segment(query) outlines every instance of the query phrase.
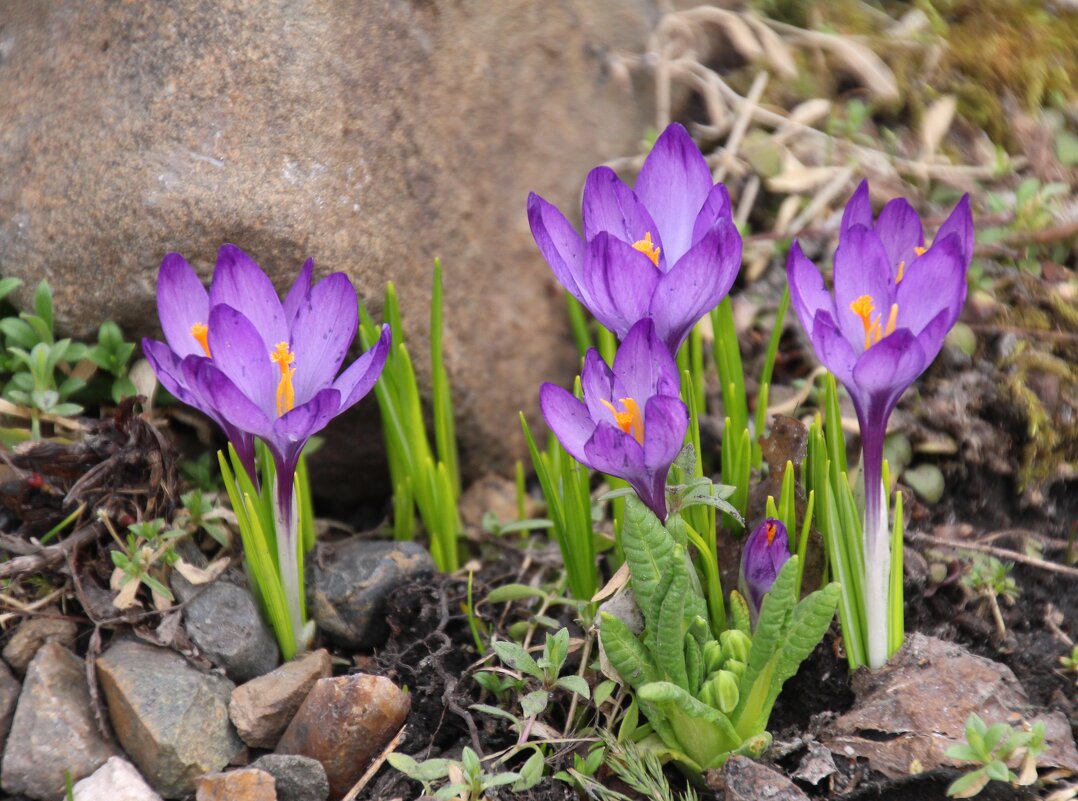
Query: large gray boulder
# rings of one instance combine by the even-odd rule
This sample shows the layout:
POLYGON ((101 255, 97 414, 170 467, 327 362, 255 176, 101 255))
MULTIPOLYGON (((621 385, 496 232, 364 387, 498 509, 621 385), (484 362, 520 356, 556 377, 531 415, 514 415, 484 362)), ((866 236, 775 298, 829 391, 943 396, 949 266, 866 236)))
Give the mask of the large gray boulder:
MULTIPOLYGON (((105 318, 117 319, 129 336, 155 333, 154 282, 163 255, 176 249, 208 277, 218 245, 229 240, 246 249, 283 286, 311 255, 319 273, 346 270, 377 313, 387 278, 397 283, 422 382, 427 380, 426 336, 432 258, 440 256, 446 269, 446 360, 455 387, 465 469, 507 466, 525 453, 516 413, 521 408, 535 418, 539 381, 567 381, 576 365, 560 291, 531 241, 524 205, 530 189, 569 209, 575 206, 586 170, 603 160, 636 151, 649 115, 627 79, 610 68, 612 52, 639 53, 658 15, 658 0, 377 0, 350 3, 232 0, 126 3, 54 3, 47 0, 7 0, 0 9, 0 275, 51 280, 61 329, 85 337, 105 318)), ((314 468, 350 476, 381 462, 379 437, 330 437, 314 468)), ((371 420, 371 403, 336 429, 346 433, 371 420)))

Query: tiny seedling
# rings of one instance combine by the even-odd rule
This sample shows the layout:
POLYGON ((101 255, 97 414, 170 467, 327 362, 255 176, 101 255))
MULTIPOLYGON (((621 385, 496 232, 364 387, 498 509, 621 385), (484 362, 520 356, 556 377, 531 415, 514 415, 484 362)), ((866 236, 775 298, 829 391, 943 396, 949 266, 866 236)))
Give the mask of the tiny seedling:
POLYGON ((994 557, 976 553, 971 560, 968 572, 961 579, 962 585, 987 604, 995 624, 998 638, 1002 641, 1006 634, 1006 630, 1000 607, 1000 599, 1010 607, 1020 594, 1019 586, 1010 574, 1014 564, 1005 563, 994 557))
POLYGON ((512 784, 514 791, 521 792, 534 787, 542 777, 543 755, 537 748, 520 771, 508 771, 486 772, 481 759, 474 750, 466 746, 463 750, 459 761, 447 759, 431 759, 420 762, 405 754, 395 753, 389 755, 388 760, 391 766, 423 785, 425 796, 430 796, 439 801, 486 801, 488 790, 512 784))
POLYGON ((165 570, 181 559, 175 549, 176 541, 187 535, 184 530, 167 528, 165 521, 158 519, 130 524, 126 538, 121 538, 107 521, 107 517, 102 514, 101 518, 106 525, 119 547, 111 552, 114 569, 110 582, 112 589, 118 593, 112 604, 119 609, 126 609, 137 605, 136 595, 140 585, 146 585, 151 591, 157 609, 167 609, 175 599, 166 584, 165 570))
POLYGON ((954 781, 947 790, 948 797, 967 798, 975 796, 992 780, 1009 783, 1013 786, 1028 786, 1037 780, 1036 758, 1046 749, 1044 722, 1038 721, 1028 728, 1017 730, 1002 722, 987 726, 975 712, 967 718, 965 725, 966 742, 952 746, 946 752, 946 757, 980 766, 954 781), (1014 761, 1020 762, 1019 773, 1013 772, 1008 765, 1014 761))
MULTIPOLYGON (((1078 645, 1074 645, 1069 655, 1060 656, 1059 660, 1064 672, 1078 675, 1078 645)), ((1075 683, 1078 684, 1078 678, 1075 683)))

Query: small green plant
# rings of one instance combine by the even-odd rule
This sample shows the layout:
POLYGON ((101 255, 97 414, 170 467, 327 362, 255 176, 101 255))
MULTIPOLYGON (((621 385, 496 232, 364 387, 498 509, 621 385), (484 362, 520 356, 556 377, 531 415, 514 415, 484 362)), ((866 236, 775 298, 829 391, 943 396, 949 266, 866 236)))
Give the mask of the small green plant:
POLYGON ((1006 605, 1013 605, 1021 591, 1011 574, 1014 564, 1002 562, 993 556, 977 553, 972 555, 968 571, 963 575, 960 583, 986 604, 990 611, 999 637, 1001 641, 1007 633, 1000 606, 1001 599, 1006 605))
POLYGON ((755 631, 751 629, 747 602, 735 591, 730 593, 730 619, 727 627, 711 617, 688 558, 682 526, 673 516, 666 527, 636 498, 628 497, 622 539, 636 600, 645 618, 645 630, 638 638, 620 618, 601 613, 600 637, 609 661, 632 691, 649 724, 638 732, 651 748, 696 774, 723 765, 732 752, 758 756, 772 741, 767 729, 769 715, 781 689, 823 637, 833 617, 840 592, 834 583, 798 601, 799 559, 795 554, 783 566, 762 603, 755 631))
MULTIPOLYGON (((526 689, 529 683, 539 685, 522 696, 519 703, 525 719, 536 719, 545 712, 555 690, 563 690, 590 700, 590 690, 586 680, 580 675, 560 675, 569 651, 569 630, 564 628, 546 638, 542 656, 538 659, 533 658, 524 647, 517 643, 508 641, 497 641, 492 644, 493 649, 503 663, 519 673, 526 689)), ((504 717, 503 710, 476 704, 474 708, 504 717)), ((495 692, 495 682, 490 679, 482 679, 480 685, 495 692)), ((504 692, 508 688, 499 682, 498 688, 504 692)))
MULTIPOLYGON (((993 243, 1005 240, 1016 234, 1029 234, 1048 229, 1058 218, 1061 207, 1070 190, 1068 184, 1059 182, 1042 183, 1039 179, 1032 177, 1022 181, 1012 195, 1001 193, 987 193, 987 210, 994 214, 1014 214, 1013 220, 1006 225, 987 227, 980 233, 979 240, 986 243, 993 243)), ((1019 268, 1034 275, 1040 275, 1041 256, 1049 254, 1043 245, 1030 244, 1026 246, 1017 262, 1019 268)))
POLYGON ((194 489, 181 496, 182 507, 175 519, 174 524, 189 534, 193 534, 203 530, 220 545, 226 549, 231 543, 231 534, 224 522, 230 514, 204 495, 200 489, 194 489))
POLYGON ((216 458, 208 451, 200 454, 197 458, 181 461, 179 465, 180 472, 189 483, 204 493, 216 493, 224 489, 216 458))
POLYGON ((119 609, 126 609, 137 605, 136 595, 140 586, 145 585, 150 589, 156 608, 165 609, 175 600, 167 585, 167 570, 181 559, 175 549, 177 540, 187 535, 185 531, 168 527, 164 520, 156 519, 131 524, 125 538, 121 538, 107 522, 106 525, 119 547, 110 552, 114 568, 110 584, 113 590, 119 592, 112 604, 119 609))
POLYGON ((136 348, 135 344, 124 340, 120 327, 112 321, 107 321, 100 326, 97 345, 87 350, 84 356, 110 376, 110 386, 109 395, 114 403, 119 403, 122 398, 137 394, 136 388, 128 375, 128 364, 136 348))
POLYGON ((967 718, 965 725, 966 742, 952 746, 946 752, 946 756, 952 759, 975 764, 980 766, 957 779, 949 787, 946 794, 950 797, 967 798, 975 796, 992 780, 1010 783, 1015 786, 1028 786, 1037 780, 1036 758, 1046 749, 1044 723, 1038 720, 1030 728, 1017 730, 1002 722, 988 726, 974 713, 967 718), (1018 774, 1014 773, 1008 765, 1016 760, 1020 763, 1018 774))
POLYGON ((439 801, 486 801, 488 790, 513 784, 513 791, 522 792, 536 785, 542 776, 543 755, 537 748, 520 771, 505 771, 489 772, 484 769, 482 761, 474 750, 465 746, 459 761, 447 759, 430 759, 420 762, 405 754, 395 753, 389 755, 388 760, 393 767, 424 786, 424 796, 430 796, 439 801))
POLYGON ((574 753, 574 766, 558 773, 554 777, 577 788, 585 797, 599 801, 631 801, 630 797, 601 783, 594 777, 600 765, 604 765, 623 782, 642 797, 656 801, 696 801, 697 795, 690 786, 682 793, 677 793, 671 788, 658 755, 652 750, 641 746, 631 740, 619 740, 607 731, 603 731, 599 733, 603 744, 592 749, 585 759, 574 753))

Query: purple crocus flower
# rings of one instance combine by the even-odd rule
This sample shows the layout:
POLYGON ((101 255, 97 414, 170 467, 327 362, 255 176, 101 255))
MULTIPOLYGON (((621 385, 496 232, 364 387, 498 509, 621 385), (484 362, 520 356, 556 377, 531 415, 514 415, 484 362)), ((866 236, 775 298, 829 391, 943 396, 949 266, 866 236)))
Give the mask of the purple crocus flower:
POLYGON ((173 350, 160 343, 144 342, 147 355, 154 354, 154 366, 166 387, 175 386, 191 402, 222 423, 231 440, 235 431, 253 444, 253 436, 265 440, 276 467, 275 508, 279 567, 296 637, 301 630, 294 475, 303 448, 309 438, 367 394, 379 377, 389 352, 390 328, 385 325, 376 344, 337 376, 357 329, 357 293, 346 275, 335 273, 312 286, 313 263, 308 261, 283 303, 259 266, 237 247, 223 246, 208 296, 182 258, 170 256, 162 266, 164 298, 176 298, 175 305, 163 304, 162 325, 173 350))
POLYGON ((583 239, 558 209, 534 193, 529 196, 528 211, 532 232, 539 249, 564 287, 603 324, 623 340, 637 320, 652 318, 658 336, 675 354, 695 323, 721 301, 732 285, 740 266, 742 242, 731 215, 731 204, 725 186, 713 183, 705 160, 684 127, 672 123, 659 137, 643 165, 634 189, 629 188, 609 167, 599 166, 588 174, 583 194, 583 239))
POLYGON ((739 586, 749 605, 751 615, 754 620, 757 616, 765 594, 769 592, 782 568, 791 557, 787 529, 783 523, 773 518, 767 518, 754 529, 745 542, 742 554, 739 578, 739 586))
POLYGON ((580 401, 562 387, 547 383, 540 389, 540 406, 546 422, 569 454, 578 461, 594 469, 626 480, 660 520, 665 521, 667 514, 665 492, 667 475, 682 446, 689 419, 687 406, 680 400, 677 368, 673 358, 660 338, 652 321, 647 318, 633 325, 615 356, 612 370, 593 348, 586 355, 581 378, 584 398, 580 401))
POLYGON ((845 210, 833 270, 833 293, 827 290, 820 272, 794 242, 786 264, 793 306, 820 360, 848 390, 859 420, 863 452, 862 469, 865 485, 865 526, 866 604, 870 665, 876 667, 886 661, 886 597, 890 555, 881 479, 883 442, 888 419, 903 392, 926 370, 941 349, 944 337, 958 319, 966 296, 966 272, 973 253, 973 227, 968 196, 962 198, 939 231, 934 243, 926 249, 920 217, 903 198, 890 201, 874 223, 866 183, 861 184, 845 210))

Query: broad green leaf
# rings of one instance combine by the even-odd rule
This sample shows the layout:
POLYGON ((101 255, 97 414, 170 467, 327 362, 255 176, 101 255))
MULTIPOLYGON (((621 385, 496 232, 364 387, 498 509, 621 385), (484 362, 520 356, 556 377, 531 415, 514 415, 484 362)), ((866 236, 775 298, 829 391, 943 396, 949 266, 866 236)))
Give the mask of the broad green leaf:
POLYGON ((488 776, 484 776, 480 783, 483 790, 515 783, 521 780, 521 774, 516 772, 509 771, 488 776))
POLYGON ((453 764, 451 760, 445 759, 429 759, 422 762, 418 762, 409 756, 399 752, 393 752, 386 758, 390 765, 413 780, 424 782, 429 782, 444 778, 448 775, 449 766, 453 764))
POLYGON ((672 536, 649 509, 638 498, 630 496, 626 500, 625 519, 622 529, 622 547, 631 573, 633 590, 640 608, 645 611, 652 608, 654 594, 664 571, 665 566, 669 565, 675 544, 672 536))
POLYGON ((556 686, 574 693, 586 699, 590 698, 590 689, 588 683, 583 677, 576 675, 572 675, 559 678, 555 683, 556 686))
POLYGON ((658 671, 646 649, 640 641, 621 620, 603 611, 600 615, 600 639, 607 658, 623 680, 636 690, 645 683, 656 681, 659 677, 658 671))
POLYGON ((669 746, 682 751, 703 768, 707 769, 739 745, 741 741, 728 718, 716 710, 694 698, 683 689, 669 682, 654 682, 641 687, 638 693, 642 701, 655 706, 661 711, 676 739, 672 742, 663 737, 669 746))
POLYGON ((523 792, 537 785, 542 779, 546 763, 543 752, 539 748, 535 748, 532 754, 521 768, 519 772, 519 779, 517 784, 513 788, 514 792, 523 792))
POLYGON ((979 762, 982 756, 979 754, 967 744, 963 743, 959 743, 948 748, 945 752, 945 756, 956 761, 967 762, 979 762))
MULTIPOLYGON (((657 619, 648 621, 655 638, 654 654, 657 665, 665 673, 667 678, 682 689, 688 690, 689 686, 684 649, 685 629, 684 625, 686 596, 689 591, 688 578, 683 570, 673 571, 674 576, 669 588, 662 600, 657 619)), ((674 564, 679 564, 684 556, 680 547, 675 547, 673 556, 674 564)))
POLYGON ((540 589, 521 584, 507 584, 498 587, 491 591, 486 597, 486 602, 492 604, 522 600, 528 598, 544 599, 547 594, 540 589))
POLYGON ((529 693, 522 697, 520 702, 523 716, 526 718, 537 717, 545 710, 549 701, 549 692, 545 690, 538 690, 529 693))
POLYGON ((514 669, 532 676, 540 680, 544 678, 543 673, 536 662, 526 650, 517 643, 502 640, 492 643, 493 648, 502 662, 514 669))
POLYGON ((990 780, 985 770, 983 768, 967 774, 954 781, 948 788, 946 792, 949 797, 962 798, 969 798, 975 796, 987 785, 990 780))
POLYGON ((1009 782, 1011 779, 1011 774, 1006 764, 999 760, 994 760, 985 765, 984 769, 989 778, 1001 782, 1009 782))

